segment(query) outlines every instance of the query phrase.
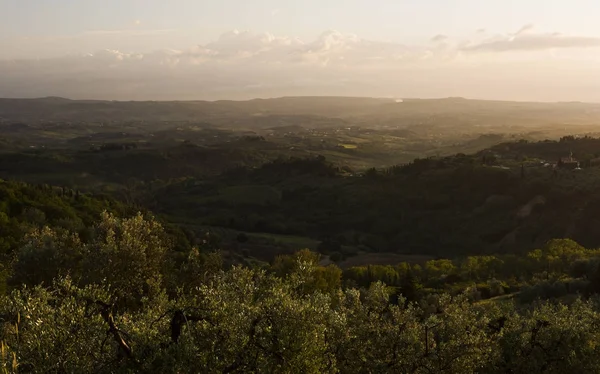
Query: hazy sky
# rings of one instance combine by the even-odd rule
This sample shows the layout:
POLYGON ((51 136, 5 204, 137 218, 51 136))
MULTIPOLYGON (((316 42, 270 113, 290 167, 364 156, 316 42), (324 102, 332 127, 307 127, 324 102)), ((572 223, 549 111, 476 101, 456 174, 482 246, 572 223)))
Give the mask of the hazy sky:
POLYGON ((71 97, 132 98, 240 98, 297 94, 324 94, 390 96, 458 96, 531 100, 573 100, 600 101, 600 0, 590 0, 213 0, 0 0, 0 96, 66 95, 71 97))
POLYGON ((76 0, 0 0, 0 30, 5 48, 3 53, 5 58, 24 57, 45 57, 67 52, 93 52, 99 49, 125 49, 129 51, 142 52, 162 48, 180 48, 212 41, 224 32, 236 29, 313 39, 323 31, 333 29, 346 33, 352 33, 368 39, 406 43, 422 42, 438 34, 456 37, 467 37, 476 30, 485 30, 491 33, 505 33, 514 31, 525 25, 532 24, 541 30, 579 35, 600 36, 600 2, 594 0, 346 0, 76 0))

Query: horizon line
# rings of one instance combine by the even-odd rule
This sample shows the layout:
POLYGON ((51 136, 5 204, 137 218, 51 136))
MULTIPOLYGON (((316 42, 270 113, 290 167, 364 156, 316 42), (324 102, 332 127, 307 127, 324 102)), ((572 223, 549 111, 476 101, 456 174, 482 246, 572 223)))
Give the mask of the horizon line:
POLYGON ((532 104, 600 104, 600 102, 575 100, 571 101, 550 101, 495 99, 487 99, 473 98, 458 96, 451 96, 429 97, 425 98, 417 97, 362 96, 326 95, 293 95, 289 96, 263 97, 257 97, 249 99, 231 99, 197 100, 191 99, 175 100, 147 100, 141 99, 133 100, 119 99, 121 100, 107 99, 95 99, 91 98, 81 99, 76 99, 59 96, 23 97, 0 97, 0 100, 28 100, 32 101, 39 100, 47 100, 52 99, 56 100, 73 101, 112 102, 120 102, 124 103, 135 102, 171 103, 176 102, 187 102, 191 103, 196 102, 214 103, 223 102, 248 102, 262 100, 301 99, 359 99, 386 100, 395 101, 400 104, 400 100, 405 101, 414 101, 421 100, 425 101, 446 100, 480 101, 489 102, 519 103, 532 104))

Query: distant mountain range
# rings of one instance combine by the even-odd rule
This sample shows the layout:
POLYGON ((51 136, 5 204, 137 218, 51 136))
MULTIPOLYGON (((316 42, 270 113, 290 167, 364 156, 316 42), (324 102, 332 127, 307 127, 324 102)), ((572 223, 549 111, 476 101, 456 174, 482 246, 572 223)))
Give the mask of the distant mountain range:
POLYGON ((452 126, 457 124, 522 126, 547 125, 589 125, 600 124, 600 105, 576 102, 547 103, 471 100, 460 98, 430 99, 401 99, 346 97, 308 97, 287 97, 241 101, 123 101, 71 100, 59 97, 49 97, 34 99, 0 99, 0 120, 7 121, 141 121, 204 121, 211 122, 252 117, 256 120, 262 116, 286 116, 301 115, 351 119, 371 125, 431 124, 452 126))

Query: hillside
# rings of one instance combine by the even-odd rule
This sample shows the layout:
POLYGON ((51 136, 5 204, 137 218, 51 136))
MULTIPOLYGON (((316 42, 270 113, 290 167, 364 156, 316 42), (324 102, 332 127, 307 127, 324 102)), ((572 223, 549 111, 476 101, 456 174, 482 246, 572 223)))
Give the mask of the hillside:
POLYGON ((402 167, 368 171, 364 176, 347 176, 340 170, 326 163, 297 161, 267 164, 259 169, 207 180, 191 180, 169 186, 152 194, 150 198, 153 209, 177 219, 201 225, 223 227, 240 231, 309 237, 326 243, 322 248, 326 253, 339 250, 349 257, 361 251, 437 256, 446 257, 460 254, 519 253, 542 245, 552 238, 569 237, 591 248, 600 247, 600 237, 594 229, 594 212, 599 201, 600 168, 594 166, 578 171, 561 170, 555 174, 552 169, 535 160, 515 162, 514 158, 497 158, 492 164, 483 162, 480 156, 457 156, 438 159, 423 159, 402 167))
POLYGON ((0 366, 7 372, 36 372, 40 369, 63 372, 186 372, 200 364, 214 372, 380 372, 449 373, 568 372, 579 362, 578 372, 597 372, 599 366, 596 299, 600 291, 598 213, 600 201, 600 139, 594 137, 595 108, 586 104, 524 104, 470 101, 461 99, 383 103, 378 100, 294 98, 271 101, 184 104, 170 103, 142 103, 75 102, 50 97, 32 106, 38 113, 9 109, 29 120, 4 120, 0 127, 0 176, 10 181, 0 182, 0 366), (163 120, 175 116, 195 118, 186 124, 163 120), (302 105, 314 105, 321 114, 303 114, 302 105), (46 115, 65 120, 48 121, 46 115), (554 360, 569 356, 575 361, 554 360))
MULTIPOLYGON (((372 253, 443 257, 467 254, 500 253, 520 253, 542 245, 552 238, 570 237, 589 247, 600 246, 600 239, 593 228, 593 211, 598 197, 600 142, 591 136, 563 136, 558 142, 545 137, 560 133, 555 127, 534 127, 523 133, 496 133, 467 126, 460 132, 445 119, 432 126, 414 126, 387 128, 361 127, 347 123, 316 129, 303 121, 315 122, 326 117, 294 115, 247 120, 256 131, 238 128, 234 120, 225 129, 206 122, 183 125, 163 124, 146 129, 144 123, 127 122, 101 126, 82 122, 46 124, 12 122, 0 127, 5 142, 0 146, 0 177, 38 183, 68 186, 85 192, 106 194, 130 204, 137 204, 200 235, 204 231, 218 232, 225 249, 237 254, 245 253, 265 261, 303 247, 369 260, 372 253), (547 165, 571 154, 580 161, 583 170, 554 172, 547 165), (238 235, 246 234, 250 240, 239 244, 238 235), (280 126, 270 127, 276 117, 280 126)), ((461 99, 450 99, 469 108, 480 104, 461 99)), ((449 112, 458 110, 441 99, 439 103, 449 112)), ((45 101, 62 105, 71 101, 52 98, 45 101)), ((532 109, 546 104, 512 104, 532 109)), ((508 103, 482 103, 487 104, 507 107, 508 103)), ((414 100, 415 107, 429 101, 414 100)), ((576 125, 563 130, 586 128, 576 125)), ((291 102, 313 100, 293 98, 291 102)))

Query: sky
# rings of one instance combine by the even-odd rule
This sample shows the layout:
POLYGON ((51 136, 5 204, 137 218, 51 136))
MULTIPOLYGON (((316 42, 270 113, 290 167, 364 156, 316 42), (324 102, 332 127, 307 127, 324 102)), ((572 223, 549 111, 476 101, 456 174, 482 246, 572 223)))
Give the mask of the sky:
POLYGON ((19 97, 54 96, 108 99, 240 99, 294 95, 328 95, 406 97, 434 97, 457 96, 490 99, 545 101, 600 101, 600 22, 600 1, 593 0, 301 0, 0 0, 0 96, 19 97))

